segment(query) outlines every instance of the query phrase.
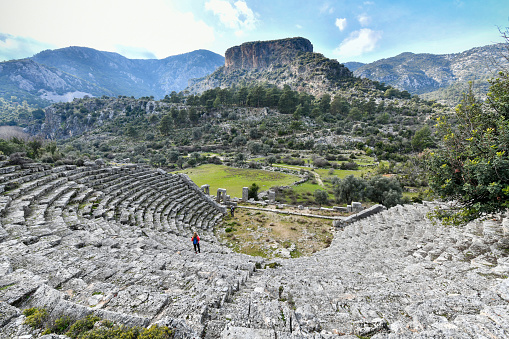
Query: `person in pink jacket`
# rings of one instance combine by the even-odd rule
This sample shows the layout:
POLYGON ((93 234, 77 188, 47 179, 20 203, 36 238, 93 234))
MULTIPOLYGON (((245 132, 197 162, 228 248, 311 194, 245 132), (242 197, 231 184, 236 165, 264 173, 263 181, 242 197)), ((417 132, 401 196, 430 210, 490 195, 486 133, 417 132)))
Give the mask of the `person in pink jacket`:
POLYGON ((196 232, 194 232, 192 239, 194 247, 195 253, 201 253, 200 251, 200 247, 199 243, 200 239, 196 232))

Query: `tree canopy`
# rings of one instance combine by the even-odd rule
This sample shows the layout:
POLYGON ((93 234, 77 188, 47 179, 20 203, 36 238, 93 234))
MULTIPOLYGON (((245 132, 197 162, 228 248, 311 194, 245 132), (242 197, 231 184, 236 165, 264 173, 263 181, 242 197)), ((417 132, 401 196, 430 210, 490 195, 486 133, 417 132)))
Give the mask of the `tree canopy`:
POLYGON ((428 172, 429 185, 432 191, 441 198, 452 203, 450 209, 437 211, 434 216, 449 224, 462 224, 474 219, 505 210, 509 205, 509 71, 505 70, 499 73, 497 78, 490 80, 491 87, 486 102, 481 102, 474 97, 472 87, 469 92, 465 94, 461 104, 457 107, 453 116, 437 118, 436 128, 441 139, 438 150, 428 153, 425 161, 428 172))

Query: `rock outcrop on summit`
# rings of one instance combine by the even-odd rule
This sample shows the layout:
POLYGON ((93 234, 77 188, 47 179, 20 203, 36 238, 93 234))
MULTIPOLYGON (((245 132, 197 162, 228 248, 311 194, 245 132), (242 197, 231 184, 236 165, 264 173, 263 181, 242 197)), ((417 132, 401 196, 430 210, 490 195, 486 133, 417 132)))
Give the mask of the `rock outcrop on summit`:
POLYGON ((192 93, 200 93, 217 87, 224 88, 234 85, 253 84, 271 84, 281 88, 287 85, 296 90, 303 91, 315 95, 321 95, 326 92, 331 93, 341 87, 343 82, 352 80, 353 75, 350 71, 336 60, 326 58, 321 54, 313 52, 313 47, 310 41, 304 38, 298 37, 278 40, 249 42, 230 48, 226 51, 225 66, 219 68, 211 74, 202 78, 190 80, 187 90, 192 93))
POLYGON ((302 38, 291 38, 279 40, 248 42, 241 45, 229 48, 225 54, 225 71, 230 72, 241 69, 249 70, 254 69, 260 70, 267 69, 272 65, 279 64, 287 64, 292 62, 296 56, 302 53, 313 52, 313 46, 309 40, 302 38))

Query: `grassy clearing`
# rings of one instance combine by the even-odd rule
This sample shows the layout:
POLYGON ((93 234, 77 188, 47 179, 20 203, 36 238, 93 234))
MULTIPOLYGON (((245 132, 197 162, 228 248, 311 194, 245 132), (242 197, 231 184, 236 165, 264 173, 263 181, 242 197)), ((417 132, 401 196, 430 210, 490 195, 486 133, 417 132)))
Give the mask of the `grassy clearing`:
POLYGON ((342 179, 350 175, 354 175, 355 177, 359 177, 364 173, 368 172, 369 170, 365 168, 361 168, 358 170, 351 170, 329 169, 315 169, 315 172, 319 174, 322 180, 323 180, 328 177, 332 176, 336 176, 342 179))
POLYGON ((217 188, 223 188, 227 189, 227 194, 236 197, 242 197, 242 187, 247 187, 254 183, 260 186, 261 191, 266 190, 274 186, 279 186, 290 185, 294 182, 301 179, 297 176, 284 173, 267 171, 254 169, 244 169, 229 167, 221 165, 207 164, 195 168, 191 168, 177 172, 186 174, 199 186, 206 184, 210 185, 210 191, 213 195, 217 190, 217 188))
POLYGON ((279 167, 292 169, 296 170, 297 169, 302 169, 307 171, 311 171, 312 169, 311 167, 295 165, 279 164, 274 164, 271 166, 275 167, 279 167))
POLYGON ((329 246, 333 236, 331 232, 332 220, 286 215, 268 212, 242 209, 238 208, 233 218, 229 216, 225 218, 222 224, 216 228, 216 237, 225 242, 236 252, 268 258, 285 257, 281 252, 288 254, 292 257, 307 256, 329 246))

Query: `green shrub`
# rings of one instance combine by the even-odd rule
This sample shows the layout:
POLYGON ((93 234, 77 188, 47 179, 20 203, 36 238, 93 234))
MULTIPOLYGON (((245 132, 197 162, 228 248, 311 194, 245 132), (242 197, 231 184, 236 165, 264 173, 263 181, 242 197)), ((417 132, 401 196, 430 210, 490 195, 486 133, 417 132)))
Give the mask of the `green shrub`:
POLYGON ((55 320, 54 325, 50 328, 48 330, 52 331, 48 333, 64 334, 69 328, 72 323, 72 321, 70 317, 66 316, 63 316, 55 320))
POLYGON ((173 331, 166 326, 162 327, 155 325, 147 329, 138 327, 129 328, 122 325, 120 326, 115 326, 110 328, 102 327, 85 332, 78 336, 79 339, 169 339, 174 337, 173 331))
POLYGON ((70 328, 66 335, 74 339, 81 337, 80 335, 90 330, 94 327, 95 322, 102 320, 98 317, 93 315, 88 315, 86 318, 76 321, 70 328))
POLYGON ((46 309, 33 308, 29 308, 24 310, 23 313, 26 317, 24 324, 28 325, 34 329, 42 328, 44 322, 47 318, 48 315, 46 309))

